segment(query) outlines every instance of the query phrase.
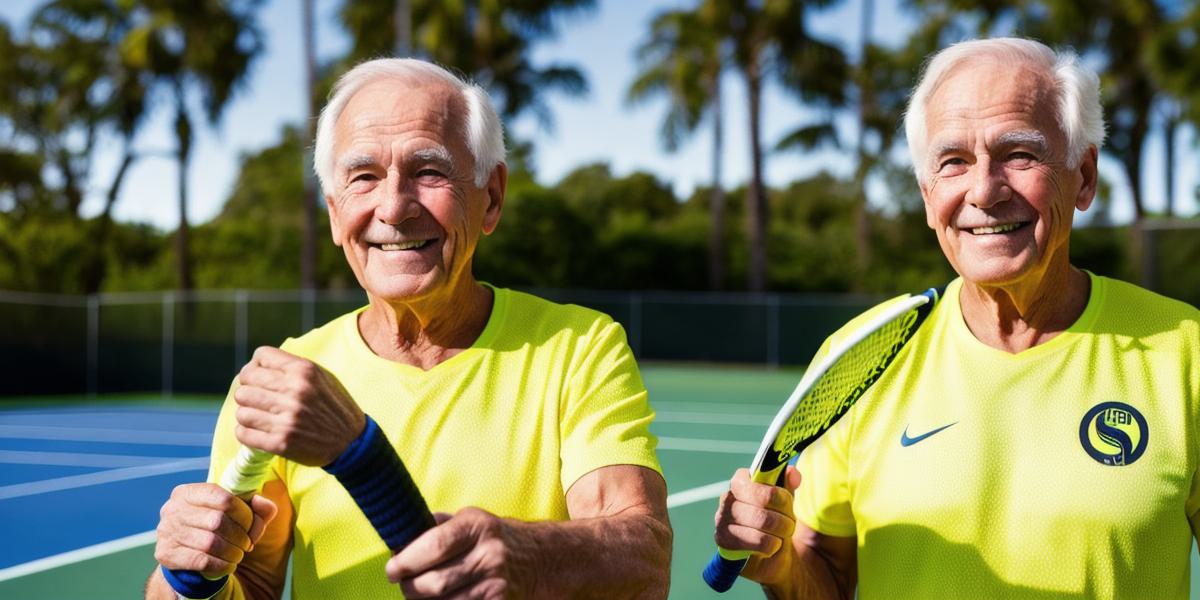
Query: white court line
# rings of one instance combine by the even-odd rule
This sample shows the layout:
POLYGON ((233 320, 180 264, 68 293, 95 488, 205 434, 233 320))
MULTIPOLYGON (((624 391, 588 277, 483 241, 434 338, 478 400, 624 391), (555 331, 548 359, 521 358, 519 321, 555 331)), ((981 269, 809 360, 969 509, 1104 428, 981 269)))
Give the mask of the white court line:
POLYGON ((8 499, 79 488, 115 482, 156 476, 166 474, 207 469, 209 457, 200 457, 147 465, 115 469, 99 472, 4 486, 0 486, 0 500, 8 499))
POLYGON ((27 451, 12 451, 0 450, 0 464, 20 464, 50 466, 118 468, 162 463, 177 460, 185 457, 163 457, 103 454, 27 451))
POLYGON ((211 447, 212 433, 203 433, 145 430, 101 428, 18 425, 0 425, 0 438, 11 439, 27 439, 67 441, 104 442, 138 444, 211 447))
MULTIPOLYGON (((0 582, 22 577, 51 569, 92 559, 153 543, 156 539, 156 532, 153 530, 109 541, 20 564, 0 570, 0 582)), ((714 483, 686 490, 669 495, 667 499, 667 508, 674 508, 718 497, 728 489, 730 482, 723 480, 714 483)))
POLYGON ((4 581, 103 556, 129 549, 153 543, 156 539, 156 531, 149 531, 70 551, 6 568, 0 570, 0 581, 4 581))
POLYGON ((751 442, 724 440, 696 439, 668 437, 658 437, 658 450, 681 450, 686 451, 719 453, 752 455, 757 452, 760 442, 751 442))
POLYGON ((773 416, 767 415, 713 413, 709 412, 681 411, 665 410, 658 412, 655 416, 655 422, 668 423, 697 424, 712 424, 738 426, 756 426, 767 427, 771 422, 773 416))
POLYGON ((686 490, 669 495, 667 499, 667 508, 673 508, 717 497, 729 489, 729 481, 723 480, 714 483, 686 490))

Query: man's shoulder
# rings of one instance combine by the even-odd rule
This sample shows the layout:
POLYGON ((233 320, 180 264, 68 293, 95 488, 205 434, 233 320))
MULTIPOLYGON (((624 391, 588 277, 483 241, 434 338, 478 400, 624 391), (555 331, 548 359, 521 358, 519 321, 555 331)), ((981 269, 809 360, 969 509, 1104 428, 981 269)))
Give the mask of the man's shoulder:
POLYGON ((518 324, 518 331, 534 328, 569 329, 582 333, 604 328, 616 323, 611 316, 599 310, 575 304, 563 303, 530 293, 508 288, 496 287, 496 292, 505 296, 507 318, 518 324))
POLYGON ((348 320, 352 322, 363 309, 360 308, 339 316, 297 337, 289 337, 280 344, 280 348, 293 354, 307 358, 312 359, 322 352, 341 342, 348 320))
POLYGON ((1103 276, 1095 276, 1094 281, 1103 287, 1103 317, 1106 321, 1133 324, 1162 330, 1173 329, 1182 329, 1195 332, 1200 325, 1200 310, 1188 303, 1162 295, 1128 282, 1103 276))

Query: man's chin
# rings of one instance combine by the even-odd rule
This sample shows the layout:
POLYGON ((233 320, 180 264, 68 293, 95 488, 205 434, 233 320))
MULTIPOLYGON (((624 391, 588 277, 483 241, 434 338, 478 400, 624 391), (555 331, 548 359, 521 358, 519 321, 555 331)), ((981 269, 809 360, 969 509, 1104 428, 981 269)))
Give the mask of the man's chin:
POLYGON ((958 271, 963 280, 973 284, 988 287, 1005 287, 1026 282, 1031 277, 1036 276, 1035 262, 1031 260, 1023 260, 1019 258, 1007 258, 1001 259, 993 258, 986 260, 973 262, 959 265, 958 271))
POLYGON ((443 283, 437 273, 425 273, 421 274, 409 274, 382 276, 367 276, 363 286, 371 297, 390 302, 402 302, 414 300, 433 294, 439 287, 443 283))

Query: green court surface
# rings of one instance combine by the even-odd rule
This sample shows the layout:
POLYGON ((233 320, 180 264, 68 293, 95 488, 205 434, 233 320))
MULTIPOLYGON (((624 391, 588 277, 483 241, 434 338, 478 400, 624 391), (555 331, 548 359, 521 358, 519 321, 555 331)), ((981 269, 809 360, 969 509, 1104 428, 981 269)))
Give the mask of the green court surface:
MULTIPOLYGON (((783 402, 799 377, 799 371, 701 366, 692 367, 653 365, 645 367, 643 373, 658 415, 653 429, 660 439, 660 459, 667 478, 671 504, 670 515, 675 534, 671 599, 715 598, 763 598, 759 587, 743 579, 727 594, 715 594, 704 585, 699 574, 713 552, 712 525, 716 494, 734 470, 749 463, 759 440, 777 407, 783 402)), ((152 545, 143 545, 67 564, 0 583, 0 599, 69 598, 141 598, 142 583, 154 564, 152 545)), ((1200 598, 1200 580, 1193 555, 1192 596, 1200 598)))

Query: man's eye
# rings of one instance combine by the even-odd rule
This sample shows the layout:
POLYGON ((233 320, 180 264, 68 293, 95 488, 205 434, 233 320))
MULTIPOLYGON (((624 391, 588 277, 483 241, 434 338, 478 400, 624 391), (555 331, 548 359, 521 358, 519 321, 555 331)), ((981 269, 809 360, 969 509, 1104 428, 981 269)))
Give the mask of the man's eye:
POLYGON ((1008 157, 1008 161, 1012 163, 1025 164, 1033 163, 1037 161, 1037 157, 1028 152, 1020 151, 1009 153, 1008 157))
POLYGON ((939 164, 939 173, 956 172, 962 169, 967 163, 965 159, 957 157, 943 159, 939 164))
POLYGON ((355 182, 364 181, 369 182, 378 180, 378 177, 371 173, 364 172, 355 175, 351 178, 351 182, 355 182))
POLYGON ((422 178, 437 177, 444 177, 444 174, 437 170, 428 168, 418 171, 417 176, 422 178))

